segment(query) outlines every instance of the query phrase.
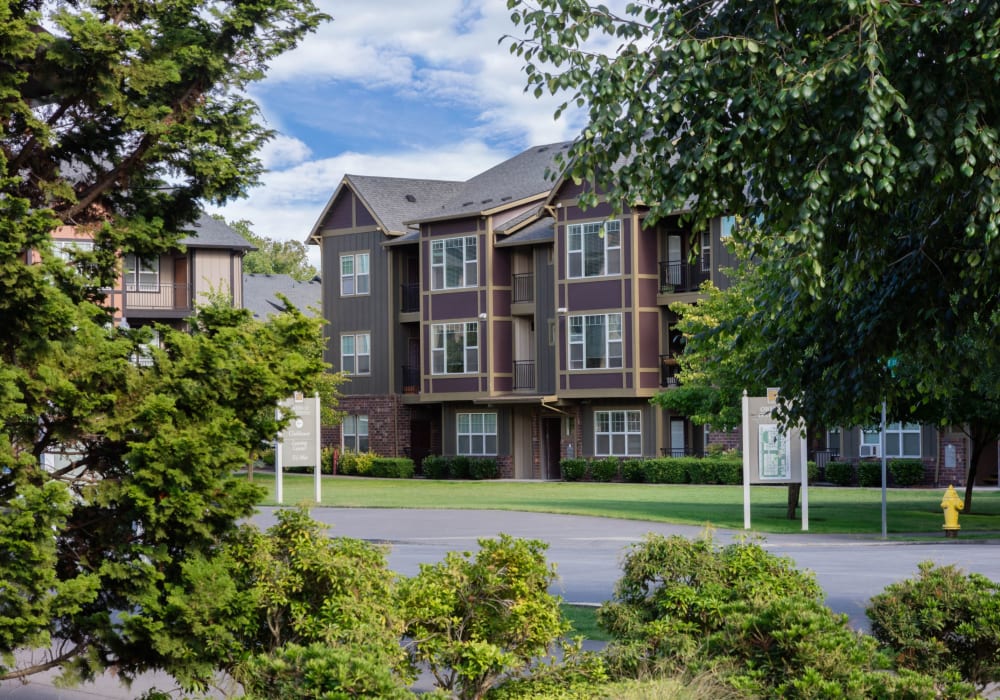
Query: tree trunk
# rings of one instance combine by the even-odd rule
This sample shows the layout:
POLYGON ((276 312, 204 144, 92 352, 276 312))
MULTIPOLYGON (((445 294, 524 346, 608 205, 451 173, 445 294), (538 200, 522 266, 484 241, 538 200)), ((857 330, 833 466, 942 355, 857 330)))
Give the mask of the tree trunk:
POLYGON ((787 518, 790 520, 796 520, 796 511, 798 504, 801 488, 801 482, 788 483, 787 506, 787 518))
POLYGON ((1000 439, 1000 426, 981 423, 974 423, 969 425, 967 433, 971 443, 971 451, 969 467, 967 473, 963 512, 972 513, 973 497, 973 491, 978 469, 978 463, 984 450, 989 443, 1000 439))

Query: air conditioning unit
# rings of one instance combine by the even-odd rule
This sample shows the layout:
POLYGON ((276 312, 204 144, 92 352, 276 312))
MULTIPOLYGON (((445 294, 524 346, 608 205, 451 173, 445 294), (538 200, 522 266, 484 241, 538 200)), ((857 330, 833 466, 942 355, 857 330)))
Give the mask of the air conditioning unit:
POLYGON ((873 457, 879 457, 879 444, 862 444, 860 447, 860 458, 873 457))

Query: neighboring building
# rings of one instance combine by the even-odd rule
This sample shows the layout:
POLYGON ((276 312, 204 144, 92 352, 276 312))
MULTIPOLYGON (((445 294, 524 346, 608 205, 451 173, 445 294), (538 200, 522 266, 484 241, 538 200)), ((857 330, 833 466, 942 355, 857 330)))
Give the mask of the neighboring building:
POLYGON ((301 282, 286 274, 245 273, 243 277, 243 306, 251 311, 256 320, 265 321, 272 315, 283 311, 286 307, 278 295, 282 295, 298 309, 307 315, 312 316, 320 314, 322 306, 322 283, 319 276, 301 282))
MULTIPOLYGON (((117 310, 116 315, 132 326, 160 323, 182 328, 194 311, 195 304, 202 302, 212 293, 226 294, 238 308, 243 305, 243 286, 242 257, 254 247, 222 221, 203 215, 192 227, 190 233, 180 240, 182 248, 147 259, 130 253, 123 256, 121 275, 115 287, 107 292, 107 304, 117 310)), ((53 232, 53 240, 57 251, 64 251, 68 259, 71 248, 90 249, 93 244, 90 238, 70 227, 60 227, 53 232)))

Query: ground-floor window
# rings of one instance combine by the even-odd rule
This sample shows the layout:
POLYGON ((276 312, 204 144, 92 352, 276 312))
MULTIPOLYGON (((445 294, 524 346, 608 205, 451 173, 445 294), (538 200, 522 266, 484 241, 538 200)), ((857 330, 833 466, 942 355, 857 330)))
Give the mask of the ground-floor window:
POLYGON ((642 450, 641 421, 641 410, 615 410, 611 411, 595 411, 595 454, 599 456, 641 456, 642 450))
MULTIPOLYGON (((909 458, 921 458, 921 429, 919 424, 894 422, 886 425, 885 445, 886 457, 909 458)), ((878 456, 878 446, 880 442, 880 430, 876 429, 867 429, 862 432, 862 439, 861 456, 878 456)))
POLYGON ((342 426, 343 444, 344 451, 361 452, 369 452, 369 431, 368 429, 369 419, 367 415, 348 415, 344 417, 342 426))
POLYGON ((462 455, 476 456, 497 455, 497 413, 458 413, 457 418, 457 454, 462 455))

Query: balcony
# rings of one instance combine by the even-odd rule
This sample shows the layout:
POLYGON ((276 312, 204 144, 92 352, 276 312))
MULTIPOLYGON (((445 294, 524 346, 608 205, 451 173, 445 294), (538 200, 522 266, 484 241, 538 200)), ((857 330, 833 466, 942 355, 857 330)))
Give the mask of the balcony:
POLYGON ((189 284, 161 283, 163 284, 144 284, 126 286, 123 292, 123 309, 126 313, 134 311, 183 311, 188 312, 192 310, 191 303, 192 299, 191 288, 189 284))
POLYGON ((666 388, 679 386, 678 376, 680 372, 680 368, 677 360, 674 355, 660 355, 660 359, 661 377, 660 386, 666 388))
POLYGON ((420 288, 419 283, 406 283, 401 285, 401 300, 400 309, 401 313, 411 313, 419 311, 420 297, 420 288))
POLYGON ((513 368, 514 372, 513 381, 513 389, 516 391, 533 390, 536 388, 535 365, 535 361, 530 360, 528 361, 513 361, 513 368))
POLYGON ((530 273, 521 273, 512 275, 512 285, 513 289, 512 298, 512 303, 516 304, 531 303, 534 301, 534 274, 530 273))
POLYGON ((660 261, 659 266, 659 293, 664 294, 696 291, 702 283, 710 278, 710 271, 701 269, 701 260, 693 263, 674 261, 660 261))
POLYGON ((418 366, 402 365, 401 384, 403 394, 410 394, 414 395, 419 393, 420 385, 420 371, 418 366))

